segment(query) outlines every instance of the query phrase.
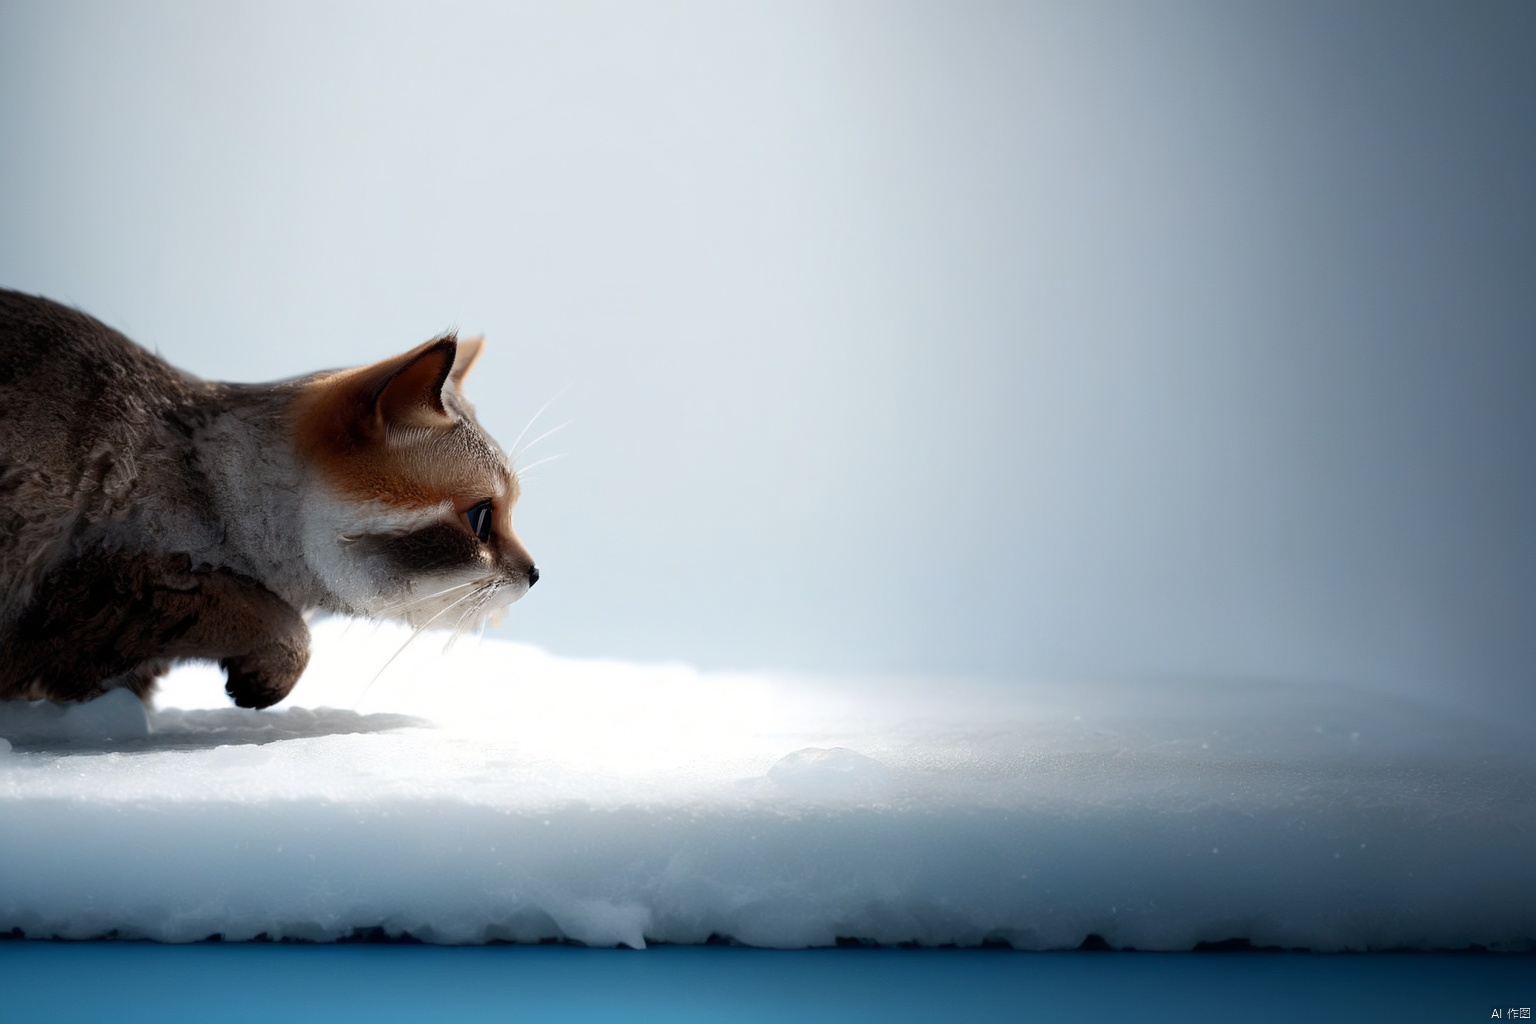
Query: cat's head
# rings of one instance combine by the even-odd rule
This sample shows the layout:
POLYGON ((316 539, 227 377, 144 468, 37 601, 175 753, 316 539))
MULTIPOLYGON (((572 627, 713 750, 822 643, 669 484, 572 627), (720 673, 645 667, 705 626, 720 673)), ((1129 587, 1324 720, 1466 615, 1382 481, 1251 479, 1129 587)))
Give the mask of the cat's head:
POLYGON ((302 383, 292 405, 294 446, 308 478, 303 544, 306 560, 338 600, 337 610, 452 629, 472 625, 521 597, 540 577, 533 560, 513 531, 512 513, 520 491, 510 460, 479 425, 459 386, 481 351, 481 340, 460 341, 451 333, 372 366, 317 375, 302 383))

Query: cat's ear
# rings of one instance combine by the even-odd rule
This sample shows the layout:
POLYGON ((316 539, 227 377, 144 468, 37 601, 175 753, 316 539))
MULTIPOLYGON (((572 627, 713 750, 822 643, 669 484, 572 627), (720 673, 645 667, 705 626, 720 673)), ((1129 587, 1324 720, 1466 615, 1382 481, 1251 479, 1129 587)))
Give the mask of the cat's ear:
POLYGON ((455 365, 459 346, 454 336, 448 335, 426 343, 401 356, 365 368, 363 373, 366 386, 363 410, 372 427, 385 430, 393 426, 446 427, 455 422, 443 404, 443 390, 455 365))
POLYGON ((484 341, 483 336, 458 342, 456 355, 450 373, 451 380, 456 387, 460 386, 463 380, 480 356, 484 341))
POLYGON ((356 456, 359 443, 366 445, 387 440, 392 429, 409 428, 443 429, 452 426, 456 420, 445 408, 443 395, 458 356, 458 340, 451 334, 432 340, 399 356, 368 366, 320 375, 302 387, 294 399, 295 439, 301 450, 318 459, 334 452, 350 453, 349 458, 356 456))

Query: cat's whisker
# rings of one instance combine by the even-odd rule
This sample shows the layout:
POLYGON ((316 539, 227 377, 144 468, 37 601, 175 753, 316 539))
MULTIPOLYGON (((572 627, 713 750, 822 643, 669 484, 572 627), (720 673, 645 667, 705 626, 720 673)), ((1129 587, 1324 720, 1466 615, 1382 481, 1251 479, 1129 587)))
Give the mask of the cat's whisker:
POLYGON ((486 616, 486 608, 491 602, 499 587, 496 583, 487 587, 485 595, 475 607, 472 615, 467 622, 461 621, 460 625, 456 630, 454 640, 457 641, 467 630, 468 625, 473 624, 478 626, 482 634, 486 616))
POLYGON ((547 409, 569 389, 570 385, 568 384, 562 388, 536 411, 511 445, 509 449, 515 452, 520 451, 519 445, 523 438, 547 409))
POLYGON ((512 461, 515 466, 516 460, 541 441, 555 434, 569 425, 574 421, 568 420, 542 433, 523 445, 521 449, 517 449, 512 457, 512 461))
POLYGON ((443 649, 446 653, 461 636, 464 624, 482 611, 490 599, 497 585, 493 581, 486 584, 477 593, 480 597, 479 601, 472 603, 468 609, 461 615, 455 623, 443 649))
POLYGON ((558 453, 541 458, 517 471, 518 478, 520 482, 526 479, 526 474, 530 471, 535 468, 560 459, 566 457, 567 453, 558 453))
POLYGON ((372 678, 359 696, 356 703, 361 703, 376 682, 400 655, 435 621, 447 612, 456 607, 461 603, 474 597, 479 591, 472 591, 456 599, 413 630, 411 635, 381 667, 372 678))
POLYGON ((464 590, 465 586, 479 586, 479 580, 470 580, 464 583, 456 583, 452 586, 446 586, 435 593, 427 594, 400 602, 382 606, 372 614, 386 613, 386 611, 394 611, 434 600, 458 590, 464 590))
POLYGON ((403 611, 426 602, 464 588, 479 585, 480 581, 472 580, 437 592, 390 605, 386 605, 372 611, 369 615, 376 617, 389 613, 403 611))
POLYGON ((392 621, 410 623, 413 615, 420 610, 432 598, 430 597, 409 601, 398 605, 388 606, 370 611, 367 618, 373 621, 392 621))

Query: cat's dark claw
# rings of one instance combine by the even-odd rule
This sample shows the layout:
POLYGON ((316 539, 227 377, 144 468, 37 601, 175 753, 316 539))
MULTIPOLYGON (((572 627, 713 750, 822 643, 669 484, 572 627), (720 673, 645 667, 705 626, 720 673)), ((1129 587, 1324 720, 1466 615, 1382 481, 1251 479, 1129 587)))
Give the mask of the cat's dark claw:
POLYGON ((307 651, 301 657, 288 659, 286 664, 262 664, 263 659, 253 656, 223 659, 219 663, 226 673, 226 692, 238 707, 260 709, 269 707, 285 698, 298 680, 307 661, 307 651))
POLYGON ((255 581, 230 573, 211 573, 204 577, 204 640, 211 654, 223 654, 218 663, 226 672, 226 691, 238 707, 266 708, 285 698, 303 673, 309 659, 309 633, 300 613, 255 581))

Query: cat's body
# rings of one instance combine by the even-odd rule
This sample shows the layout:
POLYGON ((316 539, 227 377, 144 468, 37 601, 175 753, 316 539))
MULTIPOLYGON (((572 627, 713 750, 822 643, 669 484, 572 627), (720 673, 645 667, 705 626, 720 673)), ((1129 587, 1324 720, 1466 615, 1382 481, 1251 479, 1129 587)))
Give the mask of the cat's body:
POLYGON ((286 696, 308 659, 308 633, 300 613, 312 609, 454 626, 518 599, 539 575, 510 526, 517 481, 506 457, 481 430, 457 388, 480 346, 446 336, 373 366, 258 386, 207 382, 183 373, 85 314, 40 298, 0 290, 0 699, 82 700, 119 685, 143 695, 175 659, 212 658, 226 667, 230 695, 242 706, 266 706, 286 696))

